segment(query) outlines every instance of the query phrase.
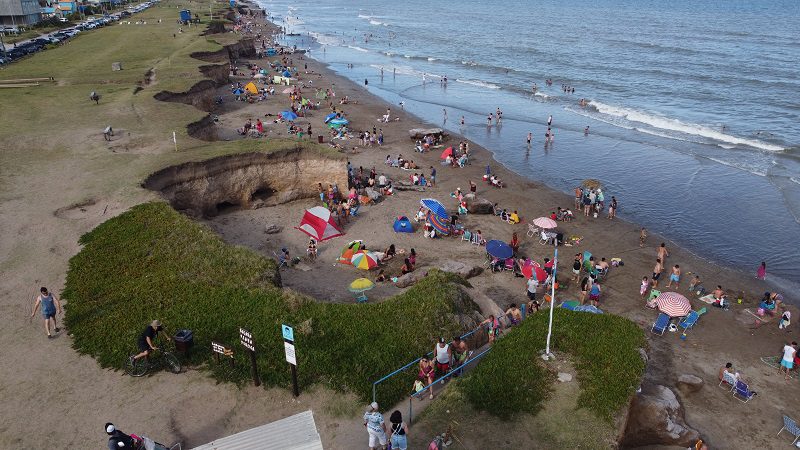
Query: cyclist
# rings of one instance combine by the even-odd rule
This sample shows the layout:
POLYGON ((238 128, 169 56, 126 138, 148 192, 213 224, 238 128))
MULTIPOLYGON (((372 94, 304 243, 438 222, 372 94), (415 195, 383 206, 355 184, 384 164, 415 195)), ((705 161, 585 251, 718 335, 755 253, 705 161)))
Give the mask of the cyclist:
POLYGON ((154 342, 160 332, 169 342, 172 339, 165 333, 162 325, 159 320, 153 320, 151 324, 145 329, 139 337, 137 344, 140 353, 131 357, 130 364, 134 365, 136 360, 149 355, 151 351, 156 350, 154 342))

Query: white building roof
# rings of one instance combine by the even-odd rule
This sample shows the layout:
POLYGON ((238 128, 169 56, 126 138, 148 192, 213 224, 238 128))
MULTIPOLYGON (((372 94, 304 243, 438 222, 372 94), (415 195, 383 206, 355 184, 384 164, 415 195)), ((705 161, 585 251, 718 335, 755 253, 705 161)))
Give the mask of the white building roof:
POLYGON ((316 428, 312 412, 310 410, 229 436, 218 439, 204 445, 195 448, 192 450, 323 450, 321 440, 316 428))

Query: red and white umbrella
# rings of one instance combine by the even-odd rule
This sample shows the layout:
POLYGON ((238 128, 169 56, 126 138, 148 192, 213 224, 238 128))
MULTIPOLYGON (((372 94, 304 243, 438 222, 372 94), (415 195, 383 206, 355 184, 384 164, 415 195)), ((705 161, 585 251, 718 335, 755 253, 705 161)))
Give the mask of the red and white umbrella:
POLYGON ((672 317, 682 317, 687 315, 692 309, 690 302, 686 297, 675 292, 663 292, 655 298, 654 302, 660 311, 672 317))
POLYGON ((532 221, 534 225, 543 229, 550 229, 555 228, 558 226, 557 222, 547 217, 539 217, 532 221))

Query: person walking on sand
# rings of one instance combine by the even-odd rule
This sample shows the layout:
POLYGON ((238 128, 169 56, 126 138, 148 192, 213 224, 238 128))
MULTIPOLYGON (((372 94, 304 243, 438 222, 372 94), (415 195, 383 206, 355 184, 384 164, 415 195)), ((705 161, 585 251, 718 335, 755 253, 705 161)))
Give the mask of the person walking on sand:
POLYGON ((671 287, 672 283, 675 282, 675 289, 679 288, 679 284, 680 280, 681 272, 679 265, 675 264, 672 269, 672 273, 670 275, 668 283, 666 286, 667 288, 671 287))
POLYGON ((670 255, 665 245, 666 244, 662 242, 658 248, 657 251, 657 255, 659 259, 663 262, 666 262, 666 257, 670 255))
POLYGON ((649 286, 649 281, 647 276, 643 276, 641 284, 640 287, 640 294, 643 300, 644 299, 645 299, 649 286))
POLYGON ((646 228, 642 227, 640 231, 639 240, 639 244, 640 248, 644 247, 648 234, 646 228))
POLYGON ((760 280, 765 280, 766 276, 766 262, 762 260, 761 264, 757 270, 756 274, 756 278, 760 280))
POLYGON ((46 333, 49 339, 53 338, 50 325, 52 320, 52 328, 55 333, 58 333, 61 329, 57 327, 56 318, 56 314, 62 311, 61 303, 55 295, 49 292, 46 287, 41 287, 40 293, 35 302, 33 310, 30 316, 32 319, 41 305, 41 313, 44 319, 44 325, 46 333))
POLYGON ((663 266, 662 261, 660 258, 656 258, 656 263, 653 269, 652 278, 653 282, 652 287, 655 288, 658 286, 658 281, 663 271, 663 266))
POLYGON ((794 365, 794 359, 797 352, 798 343, 794 340, 791 345, 787 343, 783 348, 783 356, 779 370, 779 373, 784 372, 785 374, 785 380, 788 380, 790 378, 789 371, 793 369, 794 365))
POLYGON ((365 413, 363 417, 364 421, 364 425, 367 429, 369 438, 369 450, 384 449, 387 443, 386 434, 386 428, 382 414, 378 412, 378 406, 377 402, 372 402, 369 409, 365 413))

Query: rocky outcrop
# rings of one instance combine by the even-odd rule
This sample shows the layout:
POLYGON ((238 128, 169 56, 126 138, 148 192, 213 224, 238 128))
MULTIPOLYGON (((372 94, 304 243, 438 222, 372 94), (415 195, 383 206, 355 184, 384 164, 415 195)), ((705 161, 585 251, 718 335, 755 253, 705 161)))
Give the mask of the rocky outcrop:
POLYGON ((621 448, 632 448, 650 445, 670 445, 684 447, 692 447, 699 438, 699 433, 685 424, 683 408, 672 390, 662 385, 648 385, 642 387, 642 392, 636 395, 633 399, 629 410, 625 433, 620 444, 621 448))
POLYGON ((682 393, 687 394, 699 391, 703 387, 704 383, 703 379, 697 376, 689 374, 681 374, 678 378, 676 385, 677 387, 682 393))
POLYGON ((160 192, 175 209, 194 216, 214 216, 227 209, 234 208, 252 208, 279 204, 302 198, 312 198, 318 196, 317 183, 337 184, 341 187, 347 186, 346 165, 345 159, 336 154, 326 154, 319 151, 298 147, 267 153, 249 153, 219 157, 200 162, 191 162, 166 168, 152 174, 144 181, 143 187, 160 192))
POLYGON ((228 64, 212 64, 208 65, 204 65, 199 67, 201 73, 215 82, 219 84, 226 84, 230 81, 229 79, 230 73, 230 69, 228 64))
POLYGON ((454 273, 465 279, 471 278, 482 273, 483 267, 468 265, 460 261, 448 260, 440 265, 439 269, 444 272, 454 273))
POLYGON ((218 140, 218 136, 216 124, 214 118, 210 113, 198 121, 193 122, 187 125, 187 134, 192 137, 205 141, 214 141, 218 140))
POLYGON ((467 209, 469 213, 476 214, 494 214, 493 203, 488 200, 481 198, 475 198, 467 201, 467 209))

